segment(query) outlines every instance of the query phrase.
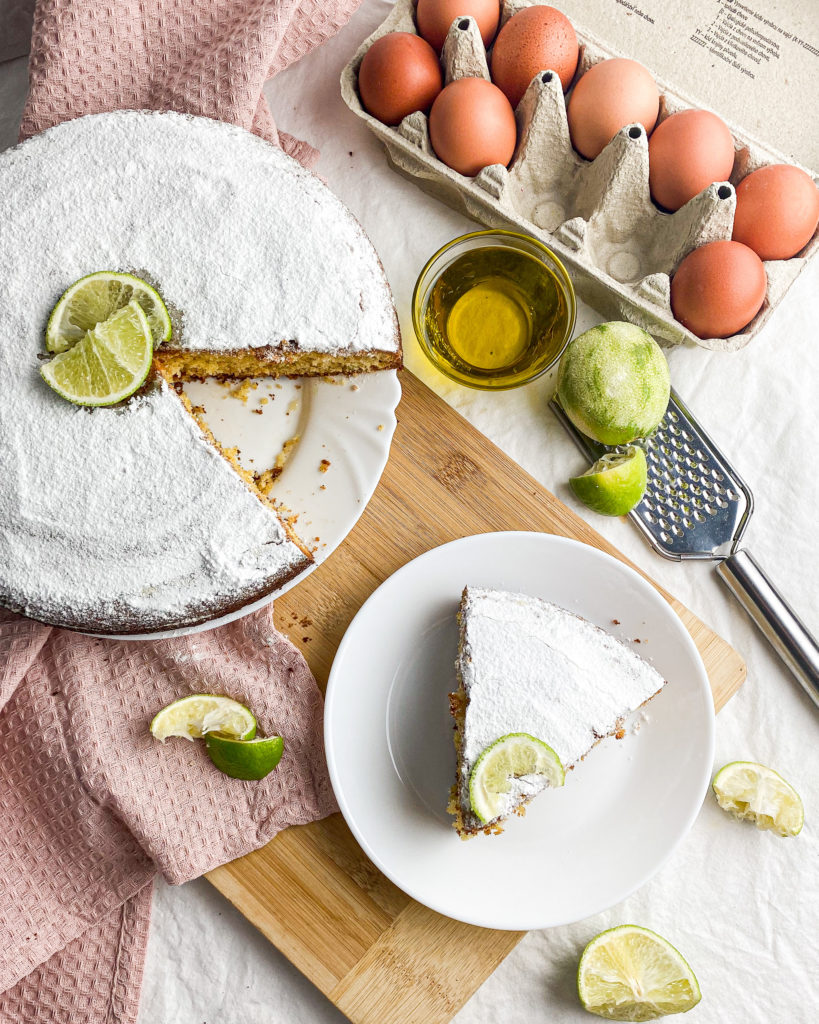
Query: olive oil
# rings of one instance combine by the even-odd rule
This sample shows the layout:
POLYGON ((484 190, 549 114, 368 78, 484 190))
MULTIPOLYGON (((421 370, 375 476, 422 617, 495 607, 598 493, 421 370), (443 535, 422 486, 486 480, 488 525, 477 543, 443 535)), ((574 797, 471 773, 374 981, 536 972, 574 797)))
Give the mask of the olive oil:
POLYGON ((484 388, 506 388, 531 378, 533 369, 548 367, 559 354, 568 337, 572 315, 563 285, 549 267, 528 253, 505 246, 486 246, 463 253, 445 268, 432 287, 424 312, 423 324, 427 342, 450 367, 454 378, 484 388))

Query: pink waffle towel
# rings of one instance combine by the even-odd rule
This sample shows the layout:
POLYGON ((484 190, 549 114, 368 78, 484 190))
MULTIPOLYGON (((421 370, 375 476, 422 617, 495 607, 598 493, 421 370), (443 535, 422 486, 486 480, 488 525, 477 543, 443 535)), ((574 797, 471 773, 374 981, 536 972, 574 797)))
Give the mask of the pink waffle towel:
MULTIPOLYGON (((323 758, 321 693, 300 653, 275 630, 271 607, 217 630, 174 639, 126 643, 92 638, 55 629, 0 610, 0 1024, 130 1024, 136 1020, 149 922, 152 880, 158 871, 171 883, 181 883, 266 843, 283 827, 324 817, 336 809, 323 758), (239 782, 217 772, 200 745, 177 739, 162 745, 150 737, 149 722, 157 710, 174 699, 193 692, 227 693, 249 705, 257 715, 260 733, 285 736, 285 753, 277 770, 261 782, 239 782)), ((278 133, 262 93, 264 81, 327 39, 348 19, 360 0, 106 0, 39 0, 35 13, 30 62, 30 89, 21 131, 23 138, 72 117, 120 108, 172 109, 234 122, 275 142, 306 164, 317 156, 310 146, 278 133)))

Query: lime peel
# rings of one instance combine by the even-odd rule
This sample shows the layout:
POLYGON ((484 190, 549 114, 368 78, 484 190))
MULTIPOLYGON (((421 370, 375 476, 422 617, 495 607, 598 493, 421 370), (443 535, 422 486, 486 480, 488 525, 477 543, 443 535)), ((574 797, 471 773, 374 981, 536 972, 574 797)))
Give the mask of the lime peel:
POLYGON ((696 976, 682 954, 668 941, 653 931, 637 925, 624 924, 600 933, 587 944, 580 959, 577 977, 578 994, 583 1007, 589 1012, 607 1019, 622 1021, 648 1021, 672 1014, 687 1012, 701 1001, 701 992, 696 976))
POLYGON ((281 736, 257 738, 250 740, 239 740, 226 737, 217 732, 205 736, 206 749, 214 765, 223 773, 233 778, 246 781, 259 780, 265 777, 278 765, 284 750, 284 742, 281 736))
POLYGON ((551 786, 558 787, 564 785, 565 773, 559 757, 550 746, 530 734, 520 732, 505 734, 489 746, 480 754, 470 774, 469 789, 471 810, 484 825, 503 813, 504 798, 511 788, 511 780, 526 775, 540 775, 546 777, 551 786))
POLYGON ((794 837, 801 831, 804 821, 804 808, 799 794, 778 772, 757 762, 735 761, 727 764, 715 775, 712 785, 719 807, 740 820, 753 822, 758 829, 771 831, 781 837, 794 837))

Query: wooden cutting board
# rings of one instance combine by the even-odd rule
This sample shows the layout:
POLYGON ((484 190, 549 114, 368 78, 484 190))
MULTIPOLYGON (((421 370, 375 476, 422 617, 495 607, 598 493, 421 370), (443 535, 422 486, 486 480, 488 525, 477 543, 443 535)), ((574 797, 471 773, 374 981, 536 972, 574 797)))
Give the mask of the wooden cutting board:
MULTIPOLYGON (((418 904, 387 880, 364 855, 339 813, 322 821, 286 830, 261 849, 211 872, 207 878, 355 1024, 446 1024, 525 934, 490 930, 455 922, 418 904)), ((276 624, 303 652, 321 687, 325 687, 335 651, 350 621, 368 596, 394 571, 428 549, 466 535, 499 530, 531 530, 568 536, 595 546, 627 562, 607 541, 553 496, 411 374, 402 373, 403 394, 389 462, 371 502, 345 542, 307 579, 275 603, 276 624)), ((745 665, 737 652, 659 586, 692 635, 707 669, 717 711, 735 693, 745 678, 745 665)))

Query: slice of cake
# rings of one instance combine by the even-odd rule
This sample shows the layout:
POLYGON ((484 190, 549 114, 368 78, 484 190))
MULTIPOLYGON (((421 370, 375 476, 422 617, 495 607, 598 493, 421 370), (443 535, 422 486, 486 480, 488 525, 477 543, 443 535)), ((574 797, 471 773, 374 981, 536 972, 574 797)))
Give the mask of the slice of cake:
POLYGON ((474 812, 470 796, 470 776, 481 754, 503 737, 522 733, 553 749, 565 770, 575 766, 603 737, 622 734, 623 718, 655 696, 665 684, 661 675, 641 657, 605 631, 556 604, 522 594, 465 587, 459 610, 460 639, 457 666, 458 689, 450 695, 450 708, 454 721, 458 773, 449 809, 455 817, 455 828, 463 839, 481 832, 501 832, 501 821, 513 812, 522 813, 525 803, 550 784, 546 775, 532 774, 509 778, 509 788, 499 803, 496 817, 484 821, 474 812))

